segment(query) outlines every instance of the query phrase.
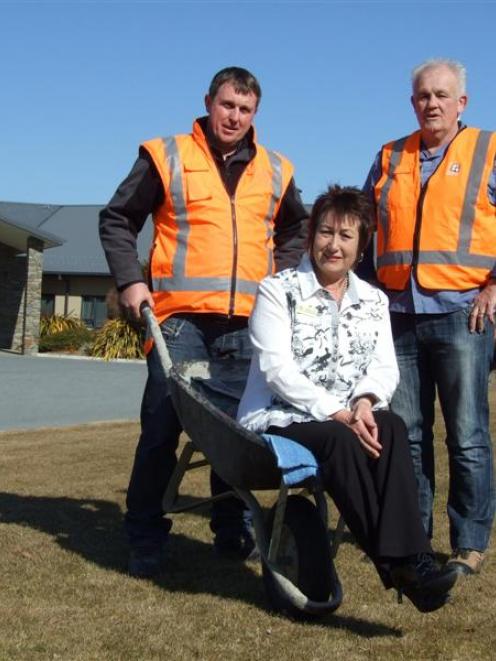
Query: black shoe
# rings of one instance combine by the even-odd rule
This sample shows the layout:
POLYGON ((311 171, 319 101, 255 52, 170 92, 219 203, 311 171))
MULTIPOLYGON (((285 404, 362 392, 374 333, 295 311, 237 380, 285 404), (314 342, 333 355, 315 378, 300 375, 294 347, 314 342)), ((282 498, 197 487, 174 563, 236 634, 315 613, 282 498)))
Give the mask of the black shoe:
POLYGON ((128 562, 128 572, 132 577, 139 578, 152 578, 160 574, 164 567, 164 548, 160 545, 144 545, 133 547, 130 552, 128 562))
POLYGON ((234 533, 231 531, 218 531, 215 536, 214 543, 214 548, 217 554, 224 558, 235 560, 255 560, 259 558, 259 553, 253 536, 250 531, 246 530, 241 533, 234 533))
POLYGON ((432 554, 422 553, 407 558, 391 569, 391 579, 394 586, 398 591, 398 598, 401 602, 401 595, 405 594, 420 612, 431 612, 443 607, 450 597, 449 592, 457 580, 457 571, 448 565, 440 568, 432 554))

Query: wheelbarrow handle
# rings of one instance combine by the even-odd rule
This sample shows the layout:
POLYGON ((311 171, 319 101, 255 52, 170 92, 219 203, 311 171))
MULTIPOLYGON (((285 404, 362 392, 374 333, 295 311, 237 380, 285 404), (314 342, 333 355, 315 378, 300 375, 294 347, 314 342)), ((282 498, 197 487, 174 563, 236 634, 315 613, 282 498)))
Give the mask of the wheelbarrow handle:
POLYGON ((167 378, 169 377, 172 366, 172 362, 160 327, 152 310, 148 303, 145 300, 140 307, 141 316, 145 319, 147 325, 147 329, 153 340, 159 356, 162 367, 167 378))

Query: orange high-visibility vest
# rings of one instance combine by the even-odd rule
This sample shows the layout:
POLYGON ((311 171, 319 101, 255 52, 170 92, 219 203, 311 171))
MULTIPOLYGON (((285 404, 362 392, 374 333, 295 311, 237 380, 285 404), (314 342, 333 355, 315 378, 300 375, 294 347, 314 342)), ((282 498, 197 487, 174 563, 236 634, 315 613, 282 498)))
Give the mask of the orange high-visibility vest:
POLYGON ((280 155, 256 144, 256 155, 248 164, 240 178, 234 196, 230 197, 224 185, 199 124, 194 122, 192 135, 180 135, 148 141, 142 145, 150 155, 162 180, 165 193, 164 201, 154 214, 154 236, 149 265, 156 316, 159 323, 174 313, 215 313, 248 317, 252 309, 258 284, 263 278, 273 272, 273 225, 283 196, 294 172, 291 163, 280 155))
POLYGON ((422 187, 420 175, 420 131, 386 145, 382 149, 382 175, 374 188, 377 212, 377 272, 379 281, 388 289, 401 290, 406 288, 413 267, 420 286, 432 290, 467 290, 485 284, 496 260, 496 208, 490 203, 487 193, 488 181, 493 168, 496 154, 496 134, 473 128, 466 128, 461 130, 449 145, 439 166, 422 187))

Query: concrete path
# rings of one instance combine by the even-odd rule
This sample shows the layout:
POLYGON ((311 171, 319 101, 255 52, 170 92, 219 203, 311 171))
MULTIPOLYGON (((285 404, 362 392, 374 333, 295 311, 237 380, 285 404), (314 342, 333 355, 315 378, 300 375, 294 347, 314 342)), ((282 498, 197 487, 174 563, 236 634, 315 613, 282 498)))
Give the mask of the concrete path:
POLYGON ((19 429, 64 426, 97 421, 137 420, 147 372, 145 362, 123 361, 104 362, 99 360, 69 357, 37 356, 21 356, 0 350, 0 431, 19 429))

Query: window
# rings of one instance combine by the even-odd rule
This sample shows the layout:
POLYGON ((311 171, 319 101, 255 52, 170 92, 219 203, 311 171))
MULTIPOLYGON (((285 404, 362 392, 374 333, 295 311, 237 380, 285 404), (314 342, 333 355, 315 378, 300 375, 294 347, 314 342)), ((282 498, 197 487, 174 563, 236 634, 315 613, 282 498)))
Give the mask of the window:
POLYGON ((55 306, 55 294, 42 294, 41 299, 41 316, 51 316, 54 314, 55 306))
POLYGON ((102 326, 107 319, 107 311, 106 296, 82 296, 82 305, 81 318, 90 328, 98 328, 102 326))

